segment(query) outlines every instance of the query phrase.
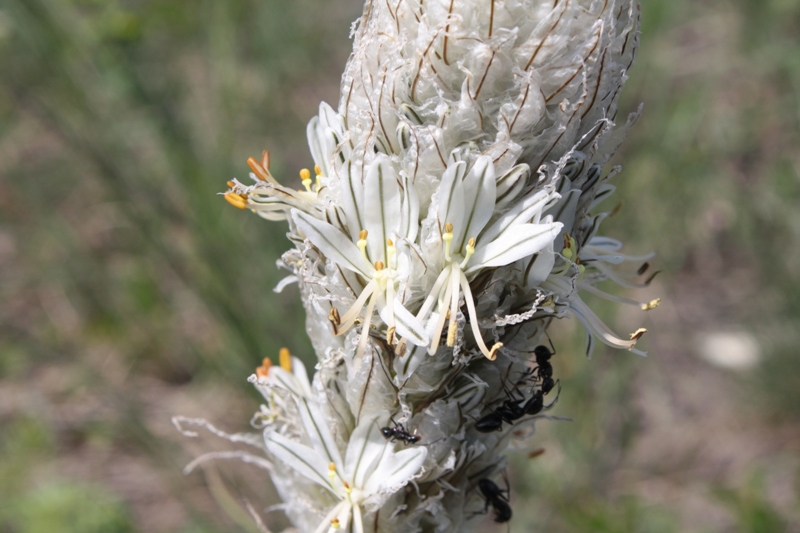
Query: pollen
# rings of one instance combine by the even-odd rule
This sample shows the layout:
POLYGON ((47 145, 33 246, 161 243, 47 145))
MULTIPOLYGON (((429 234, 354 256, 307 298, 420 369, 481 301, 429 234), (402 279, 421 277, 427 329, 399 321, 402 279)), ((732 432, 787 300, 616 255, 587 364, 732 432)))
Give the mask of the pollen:
POLYGON ((292 372, 292 365, 291 356, 290 352, 288 348, 282 347, 279 352, 279 359, 281 368, 288 372, 292 372))
POLYGON ((644 311, 648 311, 654 309, 659 306, 661 302, 661 298, 656 298, 656 299, 649 301, 651 302, 643 303, 640 308, 644 311))
POLYGON ((224 194, 225 200, 232 205, 237 208, 243 210, 247 208, 247 195, 229 192, 224 194))
POLYGON ((308 192, 312 192, 311 189, 311 175, 309 170, 303 167, 299 172, 302 184, 308 192))

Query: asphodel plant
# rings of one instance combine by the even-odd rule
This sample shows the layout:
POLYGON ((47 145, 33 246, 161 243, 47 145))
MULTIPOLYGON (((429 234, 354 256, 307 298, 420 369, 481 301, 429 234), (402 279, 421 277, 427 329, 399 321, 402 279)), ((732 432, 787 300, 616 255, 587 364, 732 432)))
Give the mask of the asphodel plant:
POLYGON ((283 351, 278 366, 266 359, 250 380, 266 399, 253 420, 262 435, 237 438, 259 448, 247 459, 266 468, 284 501, 284 511, 301 532, 468 531, 487 509, 500 522, 512 517, 501 478, 505 451, 512 439, 530 439, 539 420, 549 418, 560 387, 555 381, 546 329, 555 318, 574 317, 586 326, 589 355, 596 341, 641 354, 634 346, 643 328, 623 338, 612 332, 582 300, 584 292, 650 309, 659 302, 636 302, 601 291, 595 284, 606 279, 626 287, 647 285, 647 257, 622 254, 620 241, 599 234, 617 168, 605 168, 639 113, 630 114, 618 127, 617 101, 638 47, 639 7, 635 0, 369 0, 353 29, 354 49, 343 76, 338 107, 322 103, 307 129, 313 171, 301 169, 299 181, 272 176, 268 152, 249 160, 250 181, 231 180, 223 197, 233 206, 288 225, 292 248, 282 256, 282 265, 291 272, 280 287, 296 282, 307 313, 306 327, 318 360, 311 380, 300 360, 283 351))

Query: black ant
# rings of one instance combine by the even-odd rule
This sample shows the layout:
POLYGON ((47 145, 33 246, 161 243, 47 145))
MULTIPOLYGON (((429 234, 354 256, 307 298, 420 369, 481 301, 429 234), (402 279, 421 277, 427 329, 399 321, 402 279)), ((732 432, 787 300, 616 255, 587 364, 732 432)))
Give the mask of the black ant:
POLYGON ((391 439, 392 442, 401 441, 407 445, 416 443, 420 441, 422 437, 419 435, 409 433, 405 426, 397 422, 391 417, 391 421, 394 426, 389 426, 380 428, 383 437, 388 440, 391 439))
POLYGON ((495 522, 500 523, 508 522, 512 517, 512 510, 509 504, 510 489, 506 478, 506 489, 500 489, 494 482, 489 479, 483 478, 478 481, 479 489, 486 502, 483 514, 487 513, 490 506, 493 510, 492 517, 495 522))
POLYGON ((537 372, 539 378, 543 380, 550 378, 552 380, 553 370, 552 364, 549 362, 550 358, 556 353, 550 351, 545 345, 539 345, 533 350, 538 367, 537 372))

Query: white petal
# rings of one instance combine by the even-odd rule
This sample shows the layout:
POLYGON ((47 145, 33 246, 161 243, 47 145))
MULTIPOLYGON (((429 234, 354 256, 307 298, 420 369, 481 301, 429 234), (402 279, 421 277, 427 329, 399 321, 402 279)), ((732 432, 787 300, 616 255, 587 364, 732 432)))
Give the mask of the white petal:
POLYGON ((307 435, 311 441, 313 449, 318 455, 326 460, 326 473, 329 463, 333 462, 336 466, 338 471, 342 471, 343 465, 339 451, 325 419, 318 406, 312 401, 301 397, 296 403, 300 412, 304 427, 307 435))
POLYGON ((464 197, 462 180, 466 169, 466 163, 460 161, 449 165, 443 174, 438 191, 438 216, 442 229, 447 222, 454 224, 454 236, 459 228, 463 230, 464 197))
POLYGON ((364 490, 369 493, 382 492, 395 492, 417 475, 427 455, 427 448, 420 446, 407 448, 395 453, 388 453, 383 455, 379 463, 372 473, 364 486, 364 490))
POLYGON ((396 173, 388 157, 380 153, 371 164, 366 174, 364 216, 368 235, 369 257, 371 262, 381 261, 388 266, 386 249, 387 245, 387 239, 394 238, 401 225, 401 196, 396 173))
POLYGON ((400 234, 406 237, 408 241, 413 243, 416 239, 419 228, 419 213, 420 207, 418 194, 416 188, 409 178, 404 181, 403 206, 403 210, 400 234))
POLYGON ((527 287, 535 287, 547 279, 552 270, 555 263, 555 255, 553 252, 553 244, 551 241, 545 248, 539 251, 536 257, 532 258, 526 270, 525 281, 527 287))
POLYGON ((497 220, 481 234, 479 242, 489 242, 495 239, 508 229, 518 224, 526 223, 530 222, 537 213, 541 213, 554 193, 550 191, 543 190, 539 192, 519 203, 497 220))
POLYGON ((364 199, 364 187, 359 173, 353 165, 351 161, 347 161, 342 167, 342 175, 340 181, 342 201, 342 206, 352 241, 356 241, 361 230, 365 229, 365 224, 363 211, 364 199))
POLYGON ((560 222, 545 224, 525 224, 517 225, 513 231, 507 232, 497 239, 478 248, 468 263, 469 267, 464 273, 468 274, 485 267, 494 267, 506 265, 521 258, 529 256, 545 248, 558 234, 562 227, 560 222))
POLYGON ((464 192, 464 205, 465 209, 462 229, 458 230, 458 235, 453 242, 455 252, 460 252, 469 238, 477 238, 479 233, 490 219, 494 211, 496 195, 496 179, 493 162, 489 156, 480 156, 476 160, 463 182, 464 192))
MULTIPOLYGON (((425 346, 429 343, 428 336, 422 323, 403 306, 399 299, 395 299, 393 304, 394 322, 398 336, 418 346, 425 346)), ((384 302, 380 309, 380 315, 383 321, 388 324, 388 309, 384 302)))
POLYGON ((369 278, 373 275, 374 268, 366 262, 357 246, 344 234, 332 225, 296 210, 292 210, 292 217, 298 227, 313 244, 328 258, 340 266, 369 278))
POLYGON ((314 450, 304 445, 289 439, 274 431, 266 435, 266 444, 268 451, 278 459, 309 479, 334 492, 329 482, 328 474, 329 462, 322 456, 314 450))
POLYGON ((379 427, 375 418, 361 419, 359 424, 351 434, 346 452, 344 478, 352 481, 354 487, 363 487, 367 479, 373 472, 380 459, 387 451, 391 443, 383 438, 379 427))

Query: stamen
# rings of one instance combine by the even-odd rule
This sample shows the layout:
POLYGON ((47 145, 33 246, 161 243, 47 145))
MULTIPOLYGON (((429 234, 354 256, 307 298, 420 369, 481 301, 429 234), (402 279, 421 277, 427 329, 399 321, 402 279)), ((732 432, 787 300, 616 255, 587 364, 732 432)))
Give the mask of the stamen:
POLYGON ((262 161, 261 163, 263 168, 267 170, 267 172, 269 172, 270 164, 270 155, 269 151, 265 149, 262 153, 262 161))
POLYGON ((267 378, 269 374, 268 369, 262 366, 258 366, 255 371, 258 378, 267 378))
POLYGON ((359 239, 356 244, 365 260, 369 261, 368 260, 366 252, 367 242, 368 230, 361 230, 359 234, 359 239))
POLYGON ((469 283, 464 274, 460 272, 460 284, 464 295, 469 317, 469 321, 477 344, 482 353, 490 360, 495 360, 499 349, 504 345, 500 342, 495 343, 490 350, 487 348, 481 335, 478 323, 477 315, 469 283))
POLYGON ((291 356, 290 352, 288 348, 282 347, 279 352, 279 359, 281 368, 288 372, 292 372, 292 365, 291 356))
POLYGON ((329 463, 328 476, 331 484, 332 486, 336 475, 336 467, 335 463, 331 462, 329 463))
POLYGON ((343 484, 346 492, 349 494, 352 492, 352 489, 347 481, 343 481, 343 484))
POLYGON ((442 237, 442 238, 445 243, 445 261, 451 261, 450 251, 451 243, 454 237, 453 233, 453 227, 452 223, 445 223, 445 232, 442 237))
POLYGON ((321 176, 322 174, 321 167, 320 169, 319 165, 315 165, 314 167, 314 171, 316 176, 321 176))
MULTIPOLYGON (((459 296, 460 296, 459 287, 459 276, 451 275, 451 282, 452 286, 451 293, 451 301, 449 311, 449 320, 447 337, 446 342, 447 347, 454 347, 457 334, 457 320, 459 296)), ((452 269, 456 269, 455 264, 452 269)))
POLYGON ((267 357, 264 357, 262 361, 262 365, 267 371, 271 368, 272 364, 272 360, 267 357))
POLYGON ((300 175, 302 184, 308 192, 312 192, 311 189, 311 184, 312 182, 310 176, 310 171, 305 168, 300 170, 299 175, 300 175))
POLYGON ((390 268, 396 268, 396 262, 395 258, 396 254, 396 248, 393 243, 392 239, 387 239, 387 262, 390 268))
POLYGON ((381 261, 376 261, 374 265, 376 271, 382 271, 385 267, 384 263, 381 261))
POLYGON ((233 181, 229 180, 228 179, 227 183, 226 183, 229 188, 233 189, 235 187, 235 183, 233 181))
POLYGON ((271 181, 269 172, 254 158, 250 157, 247 161, 248 165, 257 178, 263 181, 271 181))
POLYGON ((223 195, 226 201, 235 207, 244 211, 247 207, 247 194, 239 194, 230 192, 223 195))
POLYGON ((337 308, 332 307, 330 312, 328 318, 332 325, 334 331, 334 335, 338 335, 338 327, 341 323, 341 319, 337 308))
POLYGON ((395 337, 396 327, 394 326, 390 326, 392 327, 387 328, 387 341, 390 345, 394 344, 396 339, 395 337))
POLYGON ((337 530, 341 527, 339 519, 336 517, 335 517, 331 519, 331 527, 333 530, 337 530))
POLYGON ((475 238, 470 238, 466 246, 466 250, 464 259, 459 266, 463 269, 465 268, 470 258, 475 252, 475 238))
MULTIPOLYGON (((629 336, 630 340, 635 342, 636 341, 641 338, 643 334, 647 332, 647 328, 638 328, 635 332, 630 334, 629 336)), ((629 351, 633 346, 632 344, 630 348, 629 346, 629 351)))
POLYGON ((654 309, 659 306, 661 302, 661 298, 657 298, 649 302, 641 305, 641 309, 644 311, 648 311, 654 309))

